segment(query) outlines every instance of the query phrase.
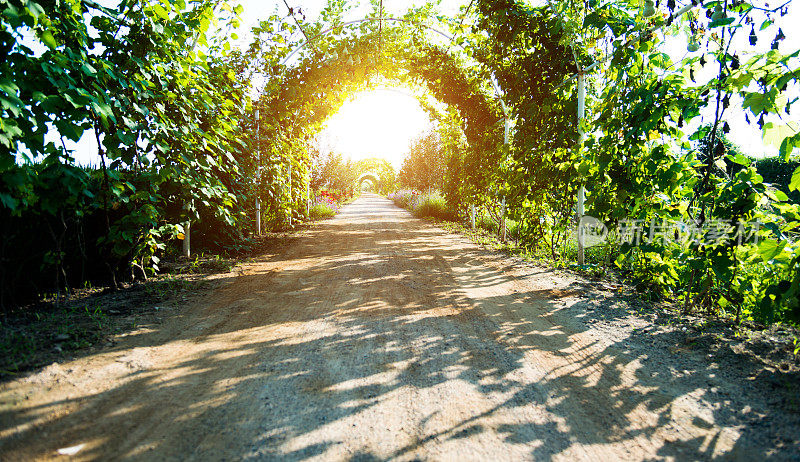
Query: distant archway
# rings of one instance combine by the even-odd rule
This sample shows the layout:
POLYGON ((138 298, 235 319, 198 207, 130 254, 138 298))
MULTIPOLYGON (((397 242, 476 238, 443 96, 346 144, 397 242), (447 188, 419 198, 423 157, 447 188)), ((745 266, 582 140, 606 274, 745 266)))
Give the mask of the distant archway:
POLYGON ((290 145, 295 140, 302 139, 319 129, 350 95, 369 85, 377 77, 424 88, 440 103, 457 109, 467 144, 467 151, 459 162, 463 163, 459 183, 465 197, 479 194, 491 180, 493 173, 502 162, 508 125, 502 100, 492 80, 487 78, 485 73, 476 72, 445 48, 429 44, 417 33, 411 32, 414 37, 414 44, 409 46, 407 35, 401 28, 384 28, 382 34, 376 31, 342 37, 334 41, 327 41, 312 49, 287 68, 283 67, 288 58, 276 69, 282 70, 265 87, 259 103, 268 119, 262 127, 267 129, 263 137, 274 141, 277 153, 282 156, 281 145, 290 145))
POLYGON ((359 188, 362 189, 365 182, 370 182, 373 188, 377 188, 381 181, 377 174, 370 172, 368 172, 363 174, 358 178, 356 182, 359 188))

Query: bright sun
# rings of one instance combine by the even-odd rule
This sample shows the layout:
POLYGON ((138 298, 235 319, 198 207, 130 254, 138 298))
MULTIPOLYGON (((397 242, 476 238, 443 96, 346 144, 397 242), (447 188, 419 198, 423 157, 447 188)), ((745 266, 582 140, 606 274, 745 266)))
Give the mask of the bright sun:
POLYGON ((321 144, 327 145, 330 149, 354 160, 377 157, 387 159, 395 168, 399 170, 410 141, 432 126, 429 117, 409 91, 402 88, 382 88, 358 93, 345 103, 338 112, 329 119, 324 128, 318 136, 321 144))

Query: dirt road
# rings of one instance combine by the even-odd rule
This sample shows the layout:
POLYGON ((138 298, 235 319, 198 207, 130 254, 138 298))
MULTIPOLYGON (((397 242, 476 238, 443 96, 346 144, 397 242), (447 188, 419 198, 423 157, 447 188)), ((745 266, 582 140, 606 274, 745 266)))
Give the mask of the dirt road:
POLYGON ((0 387, 0 459, 7 461, 69 457, 79 460, 301 460, 495 460, 744 459, 767 456, 783 459, 799 458, 797 409, 790 411, 757 381, 729 374, 700 351, 684 350, 665 334, 647 331, 648 324, 616 306, 612 296, 564 274, 514 263, 411 216, 378 196, 367 195, 345 208, 335 219, 316 225, 286 245, 220 280, 220 287, 202 299, 165 309, 165 323, 134 331, 113 348, 47 369, 0 387))

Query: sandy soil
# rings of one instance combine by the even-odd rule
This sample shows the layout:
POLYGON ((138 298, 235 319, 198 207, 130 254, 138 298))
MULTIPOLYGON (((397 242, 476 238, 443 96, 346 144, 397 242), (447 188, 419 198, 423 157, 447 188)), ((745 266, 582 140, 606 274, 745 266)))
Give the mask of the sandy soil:
POLYGON ((785 384, 730 368, 617 307, 613 295, 569 275, 515 263, 409 215, 378 196, 367 195, 345 208, 339 216, 305 231, 291 243, 219 279, 219 287, 206 296, 164 308, 164 323, 125 335, 115 347, 0 385, 0 458, 4 461, 69 458, 77 460, 268 460, 272 459, 365 460, 489 460, 748 459, 753 458, 800 459, 798 403, 785 384))

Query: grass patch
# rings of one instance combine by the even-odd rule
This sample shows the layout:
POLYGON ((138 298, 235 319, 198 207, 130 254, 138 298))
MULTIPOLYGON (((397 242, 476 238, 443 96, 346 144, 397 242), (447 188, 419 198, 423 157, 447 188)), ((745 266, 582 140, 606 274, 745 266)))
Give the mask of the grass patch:
POLYGON ((162 316, 161 302, 195 293, 205 287, 205 282, 188 279, 186 275, 178 276, 168 275, 153 278, 116 291, 97 289, 87 289, 74 294, 72 299, 56 304, 54 300, 44 300, 35 304, 19 307, 13 312, 0 318, 0 382, 39 367, 89 353, 97 348, 114 345, 116 335, 133 330, 142 325, 153 325, 159 323, 162 316))
POLYGON ((310 210, 310 217, 313 221, 327 219, 334 217, 337 213, 333 206, 327 203, 321 202, 323 203, 318 203, 312 206, 310 210))

